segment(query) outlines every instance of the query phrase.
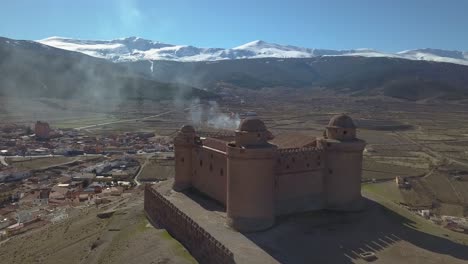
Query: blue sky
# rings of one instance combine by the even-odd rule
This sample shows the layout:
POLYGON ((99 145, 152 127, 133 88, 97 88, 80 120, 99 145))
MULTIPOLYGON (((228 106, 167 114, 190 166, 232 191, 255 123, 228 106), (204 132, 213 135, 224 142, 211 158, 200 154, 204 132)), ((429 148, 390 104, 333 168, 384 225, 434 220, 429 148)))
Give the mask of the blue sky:
POLYGON ((12 0, 2 1, 0 11, 0 36, 21 39, 40 39, 51 36, 62 36, 86 39, 111 39, 129 36, 137 36, 174 44, 188 44, 201 47, 233 47, 258 39, 281 44, 288 44, 312 48, 346 49, 355 48, 373 48, 385 51, 396 51, 426 47, 468 51, 468 1, 464 0, 384 0, 291 0, 287 1, 263 0, 210 1, 206 0, 106 0, 12 0))

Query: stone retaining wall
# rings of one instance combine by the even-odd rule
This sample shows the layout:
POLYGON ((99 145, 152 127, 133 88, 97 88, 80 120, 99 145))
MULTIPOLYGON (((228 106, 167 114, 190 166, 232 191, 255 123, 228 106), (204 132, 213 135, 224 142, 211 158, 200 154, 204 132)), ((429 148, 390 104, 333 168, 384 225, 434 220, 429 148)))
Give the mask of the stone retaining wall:
POLYGON ((149 185, 145 186, 144 208, 146 213, 150 220, 160 225, 164 228, 175 238, 183 244, 200 263, 212 263, 216 264, 223 263, 229 264, 234 263, 233 253, 190 218, 162 195, 149 185))

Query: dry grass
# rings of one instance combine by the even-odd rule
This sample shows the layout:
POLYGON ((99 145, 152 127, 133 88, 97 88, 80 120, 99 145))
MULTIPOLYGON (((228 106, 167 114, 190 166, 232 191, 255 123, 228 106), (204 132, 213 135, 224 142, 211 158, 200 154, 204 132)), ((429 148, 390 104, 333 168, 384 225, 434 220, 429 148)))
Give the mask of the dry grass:
POLYGON ((364 180, 375 179, 379 180, 384 179, 393 179, 397 176, 402 176, 407 177, 424 175, 428 171, 425 169, 421 169, 412 167, 404 166, 397 164, 386 162, 380 162, 374 158, 365 157, 363 163, 363 176, 362 176, 364 180))
POLYGON ((175 172, 174 165, 174 160, 168 160, 153 158, 148 161, 144 167, 139 177, 139 181, 159 181, 174 177, 175 172))
POLYGON ((20 169, 25 169, 30 170, 46 168, 47 167, 59 165, 64 163, 71 162, 78 159, 79 158, 73 157, 65 157, 59 156, 61 157, 27 158, 23 158, 7 159, 8 164, 20 169))
POLYGON ((143 199, 141 193, 134 193, 132 197, 117 201, 125 207, 108 219, 101 219, 96 216, 96 208, 84 209, 70 218, 54 225, 50 224, 44 228, 31 231, 13 238, 0 246, 0 263, 17 264, 42 263, 65 263, 74 264, 87 263, 94 264, 117 263, 121 264, 132 263, 197 263, 180 243, 170 237, 162 239, 166 230, 157 230, 149 224, 145 217, 143 210, 143 199))

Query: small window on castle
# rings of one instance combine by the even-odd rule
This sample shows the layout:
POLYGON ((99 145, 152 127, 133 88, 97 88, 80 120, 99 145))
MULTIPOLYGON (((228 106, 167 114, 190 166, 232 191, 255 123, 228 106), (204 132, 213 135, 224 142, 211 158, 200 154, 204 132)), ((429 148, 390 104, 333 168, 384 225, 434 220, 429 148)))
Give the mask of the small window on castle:
POLYGON ((292 158, 292 162, 295 163, 295 158, 292 158))
POLYGON ((201 159, 199 163, 200 165, 201 168, 203 165, 203 161, 201 159))
POLYGON ((213 154, 211 154, 211 159, 213 159, 213 154))
POLYGON ((308 164, 307 162, 306 167, 309 168, 310 166, 309 162, 308 164))
POLYGON ((289 165, 286 165, 286 169, 289 169, 290 168, 289 165))
POLYGON ((345 131, 344 129, 343 134, 346 135, 347 133, 346 129, 345 131))
POLYGON ((183 157, 179 160, 182 162, 184 162, 184 158, 183 157))
POLYGON ((320 166, 321 164, 321 162, 317 162, 317 166, 320 166))
POLYGON ((329 169, 329 174, 332 174, 333 172, 333 170, 329 169))
POLYGON ((260 138, 261 136, 260 132, 259 134, 258 132, 257 137, 260 138))
POLYGON ((224 176, 224 171, 221 167, 220 172, 220 176, 224 176))
POLYGON ((211 173, 213 170, 213 165, 211 163, 209 169, 211 173))

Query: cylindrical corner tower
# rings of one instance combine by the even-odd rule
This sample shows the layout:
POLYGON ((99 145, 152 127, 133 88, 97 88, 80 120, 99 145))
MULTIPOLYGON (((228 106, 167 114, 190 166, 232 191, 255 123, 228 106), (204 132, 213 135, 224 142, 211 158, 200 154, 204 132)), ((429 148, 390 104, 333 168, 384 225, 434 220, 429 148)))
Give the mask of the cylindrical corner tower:
POLYGON ((183 126, 174 139, 175 170, 175 177, 174 182, 173 189, 177 191, 182 191, 190 187, 191 187, 192 163, 192 148, 193 150, 196 134, 195 129, 189 125, 183 126))
POLYGON ((317 146, 325 150, 326 162, 326 168, 324 174, 324 189, 326 196, 327 208, 332 210, 349 211, 360 210, 362 207, 361 183, 363 152, 365 145, 365 141, 356 138, 356 128, 353 121, 349 116, 342 114, 332 118, 326 128, 325 137, 317 141, 317 146))
POLYGON ((227 151, 227 224, 237 230, 246 232, 263 230, 271 227, 274 223, 274 163, 276 152, 276 146, 269 144, 267 140, 269 134, 264 124, 261 120, 256 118, 243 120, 236 132, 236 138, 235 142, 228 144, 227 151))

